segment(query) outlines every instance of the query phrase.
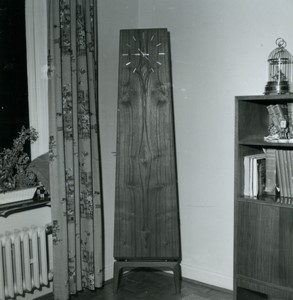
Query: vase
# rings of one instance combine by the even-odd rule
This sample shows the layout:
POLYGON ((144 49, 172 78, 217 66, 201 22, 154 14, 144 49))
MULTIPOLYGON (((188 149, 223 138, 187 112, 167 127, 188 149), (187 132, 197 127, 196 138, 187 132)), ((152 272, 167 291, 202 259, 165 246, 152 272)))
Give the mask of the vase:
POLYGON ((32 199, 33 198, 37 188, 36 186, 34 187, 33 187, 21 189, 9 191, 2 193, 0 193, 0 205, 2 204, 6 204, 20 201, 32 199))

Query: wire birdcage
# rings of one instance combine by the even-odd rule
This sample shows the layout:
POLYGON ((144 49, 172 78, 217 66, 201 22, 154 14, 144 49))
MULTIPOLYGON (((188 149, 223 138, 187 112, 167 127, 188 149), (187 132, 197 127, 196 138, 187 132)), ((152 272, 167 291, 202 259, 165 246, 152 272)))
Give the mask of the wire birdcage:
POLYGON ((276 44, 278 47, 271 52, 268 58, 268 80, 267 84, 265 88, 265 94, 283 94, 290 93, 290 85, 292 82, 292 63, 293 59, 292 56, 285 48, 287 44, 281 37, 276 40, 276 44))

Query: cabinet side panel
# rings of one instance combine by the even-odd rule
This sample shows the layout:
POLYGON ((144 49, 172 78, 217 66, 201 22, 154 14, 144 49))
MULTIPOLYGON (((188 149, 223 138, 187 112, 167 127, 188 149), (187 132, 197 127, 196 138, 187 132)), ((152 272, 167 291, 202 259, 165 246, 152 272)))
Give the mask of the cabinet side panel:
POLYGON ((293 240, 292 236, 293 232, 293 210, 290 208, 280 208, 280 237, 279 241, 280 253, 280 268, 279 272, 280 280, 280 285, 283 286, 293 288, 293 240))
POLYGON ((260 205, 252 203, 239 202, 238 211, 238 241, 237 254, 238 274, 246 276, 255 279, 271 283, 279 284, 279 208, 274 206, 260 205))

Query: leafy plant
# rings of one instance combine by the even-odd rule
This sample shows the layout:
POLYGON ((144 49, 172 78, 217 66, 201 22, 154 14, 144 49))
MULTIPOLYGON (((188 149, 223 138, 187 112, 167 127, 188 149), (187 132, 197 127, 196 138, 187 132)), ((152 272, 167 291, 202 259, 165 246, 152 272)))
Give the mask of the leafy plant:
POLYGON ((37 185, 37 178, 35 174, 27 169, 29 165, 30 161, 28 154, 24 152, 24 148, 25 144, 29 142, 32 143, 37 140, 38 134, 34 128, 27 129, 23 126, 17 138, 13 140, 13 146, 10 148, 4 148, 0 153, 0 193, 20 188, 32 187, 37 185))

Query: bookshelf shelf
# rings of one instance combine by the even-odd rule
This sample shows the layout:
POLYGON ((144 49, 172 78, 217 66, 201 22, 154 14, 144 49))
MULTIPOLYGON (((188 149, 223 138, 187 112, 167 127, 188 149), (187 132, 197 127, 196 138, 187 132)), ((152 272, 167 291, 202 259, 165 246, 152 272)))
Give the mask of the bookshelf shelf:
MULTIPOLYGON (((234 300, 259 299, 272 299, 276 297, 281 300, 293 299, 293 170, 293 143, 274 142, 274 143, 264 141, 264 137, 268 136, 270 127, 272 123, 272 114, 269 117, 268 106, 285 105, 289 107, 288 103, 293 103, 293 94, 280 95, 242 96, 235 97, 235 197, 234 260, 234 300), (247 196, 248 187, 257 187, 257 197, 247 196), (256 158, 264 156, 264 161, 260 169, 260 163, 256 158), (269 184, 274 189, 268 189, 269 184)), ((287 126, 291 123, 288 117, 287 126)))
POLYGON ((286 207, 292 209, 293 209, 293 200, 292 198, 286 199, 282 199, 270 196, 266 196, 259 198, 254 198, 242 196, 241 196, 237 198, 237 201, 241 202, 245 202, 245 203, 249 202, 258 205, 267 205, 281 207, 286 207))
POLYGON ((293 101, 293 93, 288 93, 290 94, 274 95, 252 95, 236 96, 236 100, 237 99, 240 101, 247 101, 251 103, 261 103, 265 102, 270 103, 270 102, 274 103, 276 101, 280 102, 284 102, 293 101))
POLYGON ((239 143, 239 145, 252 145, 259 146, 267 148, 268 147, 288 148, 292 148, 293 150, 293 143, 289 142, 265 142, 262 138, 262 140, 256 138, 252 138, 250 139, 240 140, 239 143))

